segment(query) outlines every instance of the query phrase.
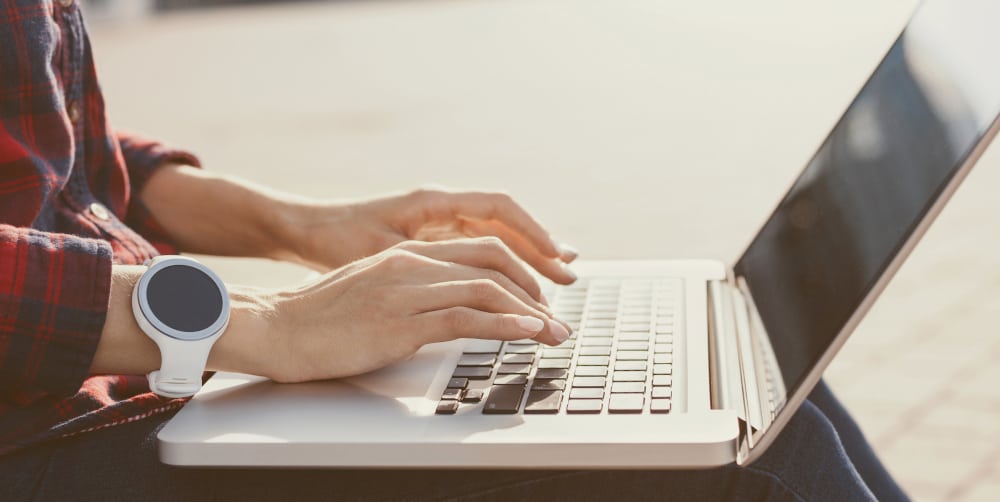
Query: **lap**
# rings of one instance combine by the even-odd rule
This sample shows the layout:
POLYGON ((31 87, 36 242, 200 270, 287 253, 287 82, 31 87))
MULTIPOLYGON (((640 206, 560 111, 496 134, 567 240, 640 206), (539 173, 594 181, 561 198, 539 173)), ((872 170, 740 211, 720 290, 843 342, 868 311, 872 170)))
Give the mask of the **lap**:
POLYGON ((874 499, 851 463, 832 425, 818 408, 807 402, 765 456, 754 465, 744 469, 732 465, 711 470, 665 471, 392 470, 241 469, 192 469, 171 467, 158 463, 154 436, 168 417, 156 417, 59 441, 0 458, 0 500, 35 498, 45 500, 89 499, 112 500, 264 500, 285 499, 308 500, 646 500, 869 500, 874 499))

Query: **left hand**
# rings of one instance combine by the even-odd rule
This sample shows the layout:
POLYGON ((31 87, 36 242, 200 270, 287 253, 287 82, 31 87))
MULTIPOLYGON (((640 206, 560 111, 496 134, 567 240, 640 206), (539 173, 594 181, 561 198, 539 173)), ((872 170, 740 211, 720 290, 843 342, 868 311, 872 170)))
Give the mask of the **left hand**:
POLYGON ((406 240, 439 241, 458 238, 494 236, 502 240, 513 252, 547 278, 562 284, 572 283, 577 277, 565 266, 576 258, 577 252, 572 248, 555 242, 546 230, 507 194, 484 192, 452 192, 434 189, 413 191, 409 193, 350 203, 309 204, 300 206, 291 222, 294 227, 291 245, 294 253, 304 264, 323 271, 330 270, 361 258, 373 255, 406 240))

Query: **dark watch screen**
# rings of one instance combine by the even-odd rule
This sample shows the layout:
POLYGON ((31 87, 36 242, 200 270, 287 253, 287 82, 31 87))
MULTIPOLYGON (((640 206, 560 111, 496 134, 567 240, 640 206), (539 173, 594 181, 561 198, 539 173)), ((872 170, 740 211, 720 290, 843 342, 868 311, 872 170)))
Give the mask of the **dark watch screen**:
POLYGON ((156 318, 172 329, 184 332, 197 332, 208 328, 219 319, 223 308, 222 293, 210 277, 198 269, 182 265, 173 265, 158 270, 148 282, 146 293, 149 306, 156 318))

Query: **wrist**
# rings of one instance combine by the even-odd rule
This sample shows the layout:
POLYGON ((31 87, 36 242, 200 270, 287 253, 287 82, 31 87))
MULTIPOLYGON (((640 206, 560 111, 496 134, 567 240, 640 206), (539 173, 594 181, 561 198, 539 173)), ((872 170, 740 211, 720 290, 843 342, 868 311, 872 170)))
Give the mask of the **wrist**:
POLYGON ((299 201, 283 201, 275 211, 276 226, 272 235, 279 236, 281 247, 274 258, 299 264, 313 269, 322 271, 338 267, 340 263, 330 263, 333 251, 323 246, 336 239, 329 238, 329 234, 336 233, 340 223, 350 219, 350 205, 324 202, 297 200, 299 201))
POLYGON ((274 341, 273 321, 274 317, 274 305, 266 291, 256 288, 236 286, 230 286, 230 319, 229 326, 215 344, 209 354, 206 369, 212 371, 229 371, 271 377, 274 364, 271 347, 274 341))

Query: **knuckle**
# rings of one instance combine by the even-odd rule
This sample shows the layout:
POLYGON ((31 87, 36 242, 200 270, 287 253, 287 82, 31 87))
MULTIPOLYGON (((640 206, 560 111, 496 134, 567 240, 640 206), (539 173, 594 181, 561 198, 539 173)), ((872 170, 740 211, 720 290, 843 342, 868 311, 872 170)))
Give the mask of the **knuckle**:
POLYGON ((410 198, 421 201, 438 197, 443 193, 440 187, 427 185, 417 188, 409 193, 410 198))
POLYGON ((405 266, 413 262, 416 257, 412 252, 404 249, 394 249, 387 253, 384 262, 393 267, 405 266))
POLYGON ((478 238, 478 245, 482 250, 483 252, 498 256, 507 255, 507 246, 499 237, 493 236, 487 236, 478 238))
POLYGON ((472 282, 470 285, 472 297, 477 300, 486 301, 490 301, 496 299, 499 295, 499 289, 497 283, 487 280, 478 280, 472 282))

